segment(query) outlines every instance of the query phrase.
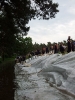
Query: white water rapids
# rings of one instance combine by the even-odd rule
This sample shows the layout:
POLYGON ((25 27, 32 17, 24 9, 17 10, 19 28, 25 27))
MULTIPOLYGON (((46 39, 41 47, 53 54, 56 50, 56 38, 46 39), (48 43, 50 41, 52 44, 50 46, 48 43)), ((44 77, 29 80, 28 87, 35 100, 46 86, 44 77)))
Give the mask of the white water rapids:
POLYGON ((27 63, 23 65, 19 63, 18 62, 15 66, 15 81, 18 87, 17 88, 15 91, 15 95, 14 99, 17 100, 75 100, 75 52, 71 52, 69 53, 64 55, 60 54, 44 55, 43 55, 31 60, 27 60, 26 62, 27 63))

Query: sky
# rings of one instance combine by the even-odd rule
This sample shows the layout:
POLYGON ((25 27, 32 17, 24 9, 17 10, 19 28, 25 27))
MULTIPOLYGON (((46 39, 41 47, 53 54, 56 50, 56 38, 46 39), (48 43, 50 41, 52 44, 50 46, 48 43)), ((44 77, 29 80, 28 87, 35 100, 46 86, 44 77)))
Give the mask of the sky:
POLYGON ((48 44, 47 43, 47 42, 51 42, 51 43, 55 42, 59 43, 57 42, 63 42, 63 40, 67 41, 68 36, 71 36, 72 39, 75 40, 75 0, 54 0, 52 1, 59 4, 58 10, 60 11, 56 14, 56 17, 52 19, 46 20, 41 20, 35 19, 37 20, 31 20, 27 26, 30 26, 30 31, 29 31, 27 36, 25 37, 31 37, 32 39, 33 45, 35 42, 39 44, 42 43, 48 44))

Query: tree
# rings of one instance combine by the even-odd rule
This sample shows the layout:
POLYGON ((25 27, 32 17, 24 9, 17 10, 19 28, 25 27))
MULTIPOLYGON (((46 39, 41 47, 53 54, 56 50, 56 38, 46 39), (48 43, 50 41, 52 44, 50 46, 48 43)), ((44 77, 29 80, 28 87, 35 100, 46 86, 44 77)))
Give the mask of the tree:
POLYGON ((35 50, 40 49, 40 45, 39 44, 35 42, 35 44, 33 46, 34 51, 37 51, 35 50))
POLYGON ((21 33, 22 35, 26 35, 27 33, 28 30, 29 32, 29 27, 26 27, 26 24, 28 24, 29 20, 33 19, 31 18, 36 18, 36 17, 40 19, 47 19, 54 18, 56 13, 59 11, 57 9, 58 5, 57 3, 53 3, 52 0, 32 0, 32 3, 31 0, 7 0, 7 2, 4 1, 6 0, 1 0, 1 9, 3 6, 3 10, 2 10, 4 17, 7 16, 9 20, 10 23, 10 17, 12 21, 14 26, 20 31, 19 34, 21 33))
POLYGON ((0 11, 1 9, 0 16, 0 44, 1 42, 0 48, 2 52, 6 52, 8 49, 9 47, 9 49, 12 48, 11 50, 11 52, 12 52, 14 45, 15 42, 18 37, 24 37, 22 36, 27 35, 30 27, 25 26, 28 24, 29 20, 37 18, 47 20, 51 18, 55 18, 55 14, 56 15, 58 11, 57 7, 58 9, 58 3, 53 3, 52 0, 0 0, 0 9, 1 7, 0 11), (11 46, 12 44, 12 47, 11 46))
POLYGON ((19 37, 17 41, 16 39, 14 52, 18 55, 25 55, 32 51, 33 49, 32 38, 28 37, 24 38, 20 37, 20 39, 19 37))

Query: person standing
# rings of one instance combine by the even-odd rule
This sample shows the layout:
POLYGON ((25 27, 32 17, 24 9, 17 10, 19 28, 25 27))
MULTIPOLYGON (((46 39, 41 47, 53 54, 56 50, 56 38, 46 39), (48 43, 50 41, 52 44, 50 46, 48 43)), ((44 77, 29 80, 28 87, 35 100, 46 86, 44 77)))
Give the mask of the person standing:
POLYGON ((59 48, 61 53, 64 53, 65 49, 64 51, 63 43, 61 41, 59 48))
POLYGON ((67 48, 68 46, 67 51, 68 53, 71 52, 71 40, 70 36, 68 36, 67 43, 67 48))
POLYGON ((54 53, 54 47, 55 46, 51 45, 51 53, 54 53))
POLYGON ((57 53, 58 53, 58 45, 59 44, 55 43, 54 48, 54 54, 57 53))
POLYGON ((46 54, 49 53, 49 50, 47 46, 46 47, 46 54))
POLYGON ((71 42, 72 47, 72 51, 74 51, 74 41, 72 39, 72 44, 71 42))

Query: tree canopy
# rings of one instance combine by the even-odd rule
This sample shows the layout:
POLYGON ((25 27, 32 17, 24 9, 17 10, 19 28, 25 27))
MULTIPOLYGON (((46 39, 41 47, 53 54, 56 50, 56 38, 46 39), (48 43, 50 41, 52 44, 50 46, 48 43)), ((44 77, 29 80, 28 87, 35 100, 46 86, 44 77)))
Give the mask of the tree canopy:
POLYGON ((29 20, 31 20, 33 18, 45 19, 46 20, 52 18, 56 17, 55 16, 55 13, 56 15, 58 11, 57 7, 58 9, 58 3, 53 3, 52 0, 0 0, 1 2, 1 8, 3 16, 1 17, 5 17, 4 20, 7 16, 8 21, 11 25, 12 23, 12 26, 15 26, 13 27, 19 30, 18 34, 19 32, 19 34, 21 33, 22 35, 26 35, 29 30, 29 29, 30 28, 25 25, 28 24, 29 20))
POLYGON ((40 19, 47 20, 51 18, 55 18, 55 15, 60 11, 56 8, 58 8, 58 3, 53 3, 52 0, 0 0, 0 49, 2 52, 6 48, 8 49, 8 47, 11 48, 11 44, 13 49, 14 45, 14 44, 16 40, 19 37, 23 37, 21 36, 27 35, 30 27, 26 26, 31 19, 36 19, 36 18, 40 19))

